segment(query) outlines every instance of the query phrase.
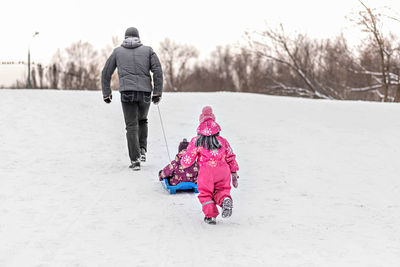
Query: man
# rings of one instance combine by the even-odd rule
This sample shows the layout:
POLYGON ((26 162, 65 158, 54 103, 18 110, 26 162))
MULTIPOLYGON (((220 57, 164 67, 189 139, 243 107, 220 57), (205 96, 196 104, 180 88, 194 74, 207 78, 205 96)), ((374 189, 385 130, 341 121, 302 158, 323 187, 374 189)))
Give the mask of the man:
POLYGON ((103 98, 106 103, 111 103, 112 97, 112 92, 110 88, 110 81, 115 68, 118 68, 118 72, 122 106, 126 127, 126 135, 131 163, 130 167, 134 170, 140 170, 140 161, 144 162, 146 159, 148 127, 147 117, 150 105, 150 99, 155 104, 160 103, 163 86, 163 76, 161 64, 156 54, 151 47, 145 46, 141 43, 138 30, 133 27, 129 27, 125 33, 125 39, 119 47, 115 48, 105 65, 102 72, 102 86, 103 98), (149 71, 153 72, 154 91, 152 84, 152 78, 149 71))

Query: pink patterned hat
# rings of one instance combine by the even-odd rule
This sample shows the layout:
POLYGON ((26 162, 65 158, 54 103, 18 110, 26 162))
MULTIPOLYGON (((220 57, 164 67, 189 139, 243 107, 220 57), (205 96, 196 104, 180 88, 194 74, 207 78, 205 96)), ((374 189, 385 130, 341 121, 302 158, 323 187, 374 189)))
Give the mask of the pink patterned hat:
POLYGON ((199 119, 200 123, 199 127, 197 129, 197 133, 198 133, 205 136, 210 136, 215 134, 221 131, 221 129, 219 125, 215 121, 215 117, 210 106, 207 106, 203 108, 203 109, 199 119))
POLYGON ((208 119, 211 119, 215 121, 215 117, 213 113, 212 112, 212 108, 210 106, 206 106, 202 109, 202 113, 199 118, 200 123, 201 123, 208 119))

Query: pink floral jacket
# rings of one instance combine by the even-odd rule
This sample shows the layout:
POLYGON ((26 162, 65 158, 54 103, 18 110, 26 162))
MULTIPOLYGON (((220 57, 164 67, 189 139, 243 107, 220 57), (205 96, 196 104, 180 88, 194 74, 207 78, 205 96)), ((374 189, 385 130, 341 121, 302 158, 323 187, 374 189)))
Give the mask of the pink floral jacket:
POLYGON ((181 163, 184 168, 189 167, 194 163, 196 159, 200 167, 205 166, 215 167, 220 166, 224 164, 228 164, 231 172, 236 172, 239 168, 235 158, 236 157, 231 148, 227 140, 221 136, 217 136, 218 141, 221 145, 221 148, 214 150, 209 150, 205 148, 201 147, 197 147, 195 144, 198 137, 194 137, 190 142, 187 148, 186 152, 182 157, 181 163))

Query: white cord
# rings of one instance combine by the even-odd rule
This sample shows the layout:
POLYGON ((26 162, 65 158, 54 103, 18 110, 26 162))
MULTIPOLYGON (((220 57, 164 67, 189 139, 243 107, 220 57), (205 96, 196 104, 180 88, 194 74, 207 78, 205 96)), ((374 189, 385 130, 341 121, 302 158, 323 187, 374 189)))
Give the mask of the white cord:
POLYGON ((161 114, 160 109, 158 104, 157 106, 159 115, 162 129, 163 133, 166 146, 169 160, 170 163, 171 161, 168 145, 167 143, 167 139, 166 137, 164 128, 161 114))

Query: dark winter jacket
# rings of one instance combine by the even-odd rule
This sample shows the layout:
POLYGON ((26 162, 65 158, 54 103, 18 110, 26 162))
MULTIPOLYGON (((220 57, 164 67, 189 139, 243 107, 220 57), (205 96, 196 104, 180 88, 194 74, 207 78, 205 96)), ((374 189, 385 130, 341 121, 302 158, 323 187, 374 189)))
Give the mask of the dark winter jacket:
POLYGON ((160 181, 165 178, 168 179, 169 183, 172 185, 176 185, 182 182, 192 182, 197 184, 198 169, 198 165, 196 161, 194 164, 187 168, 183 168, 181 164, 182 155, 186 154, 186 150, 182 150, 176 155, 175 159, 162 170, 159 173, 159 177, 160 181))
POLYGON ((150 47, 142 45, 138 37, 127 37, 123 42, 121 46, 116 48, 108 59, 102 71, 102 85, 103 97, 111 94, 110 84, 112 75, 115 69, 118 68, 118 72, 120 88, 119 87, 120 92, 127 91, 153 92, 155 94, 161 95, 163 87, 163 76, 161 64, 155 52, 150 47), (150 71, 153 73, 154 87, 154 92, 152 87, 150 71))

